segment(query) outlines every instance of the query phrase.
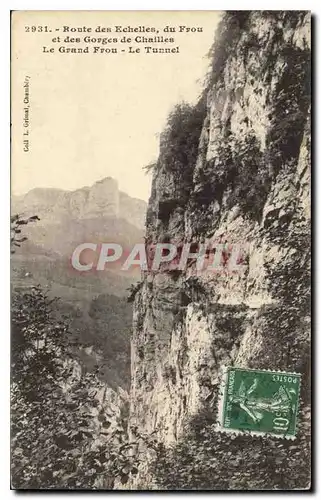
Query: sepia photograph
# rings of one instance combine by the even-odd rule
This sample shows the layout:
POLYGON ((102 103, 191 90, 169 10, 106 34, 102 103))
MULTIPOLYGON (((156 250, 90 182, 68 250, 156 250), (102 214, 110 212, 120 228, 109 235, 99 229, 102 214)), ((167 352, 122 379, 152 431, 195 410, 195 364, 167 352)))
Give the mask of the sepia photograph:
POLYGON ((10 225, 11 273, 11 371, 10 396, 11 490, 122 491, 307 491, 311 489, 311 51, 311 12, 307 10, 146 11, 16 10, 11 12, 11 206, 10 225))

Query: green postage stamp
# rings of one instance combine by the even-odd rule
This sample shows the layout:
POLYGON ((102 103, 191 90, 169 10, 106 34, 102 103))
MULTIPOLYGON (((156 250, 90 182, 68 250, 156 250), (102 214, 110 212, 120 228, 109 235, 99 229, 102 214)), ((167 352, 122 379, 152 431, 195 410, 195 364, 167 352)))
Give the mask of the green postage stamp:
POLYGON ((219 405, 219 423, 216 429, 225 432, 259 434, 267 434, 283 438, 294 439, 296 434, 296 424, 300 391, 300 375, 296 373, 291 373, 263 370, 256 370, 233 367, 224 368, 219 405))

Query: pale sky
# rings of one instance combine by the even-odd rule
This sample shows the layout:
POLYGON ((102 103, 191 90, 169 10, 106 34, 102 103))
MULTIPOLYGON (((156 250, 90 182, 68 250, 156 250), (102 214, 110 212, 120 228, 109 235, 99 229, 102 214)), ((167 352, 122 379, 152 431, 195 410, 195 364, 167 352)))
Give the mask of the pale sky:
MULTIPOLYGON (((73 190, 92 183, 110 175, 118 180, 120 189, 132 196, 147 200, 150 192, 151 175, 146 175, 142 168, 158 157, 159 136, 171 108, 180 100, 195 102, 209 63, 205 56, 212 44, 220 13, 215 11, 191 12, 17 12, 13 18, 12 89, 12 121, 13 125, 12 170, 12 189, 14 194, 22 194, 35 187, 52 187, 73 190), (153 26, 160 30, 159 36, 176 37, 176 43, 165 46, 180 46, 180 54, 82 54, 42 53, 43 47, 72 46, 67 43, 51 43, 56 27, 65 26, 91 26, 138 25, 153 26), (30 99, 29 152, 23 152, 23 113, 24 81, 26 75, 30 77, 30 99), (165 25, 203 27, 203 33, 162 33, 165 25), (28 25, 48 25, 53 34, 25 32, 28 25)), ((112 37, 125 35, 112 33, 90 33, 92 37, 112 37)), ((125 36, 156 36, 152 33, 146 34, 134 33, 125 36)), ((69 36, 83 37, 87 34, 74 33, 69 36)), ((158 44, 139 44, 153 46, 158 44)))

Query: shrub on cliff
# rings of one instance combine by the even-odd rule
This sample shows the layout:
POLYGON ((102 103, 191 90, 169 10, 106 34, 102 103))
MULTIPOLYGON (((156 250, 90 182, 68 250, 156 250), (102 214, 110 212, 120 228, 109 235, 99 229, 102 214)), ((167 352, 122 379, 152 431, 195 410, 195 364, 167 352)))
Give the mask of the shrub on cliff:
MULTIPOLYGON (((240 141, 234 135, 217 147, 217 156, 213 159, 205 164, 205 166, 198 174, 197 180, 199 187, 193 201, 196 206, 209 206, 215 199, 222 207, 224 195, 227 209, 231 209, 234 205, 239 205, 245 215, 255 220, 260 220, 266 197, 270 187, 272 178, 262 153, 257 139, 253 134, 249 134, 244 140, 240 141)), ((213 219, 209 219, 210 226, 213 219)), ((206 232, 207 224, 204 229, 206 232)))
POLYGON ((204 99, 200 99, 200 101, 194 106, 184 102, 177 104, 168 116, 167 123, 164 130, 161 135, 160 144, 160 162, 166 170, 178 175, 186 183, 191 183, 193 171, 196 161, 198 152, 199 140, 205 116, 205 104, 204 99))

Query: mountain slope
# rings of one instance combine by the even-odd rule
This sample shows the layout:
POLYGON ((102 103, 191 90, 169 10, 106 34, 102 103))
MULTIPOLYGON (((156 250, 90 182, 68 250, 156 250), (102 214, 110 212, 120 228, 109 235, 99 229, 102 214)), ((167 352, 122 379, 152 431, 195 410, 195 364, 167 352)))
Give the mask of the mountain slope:
POLYGON ((83 349, 75 354, 75 358, 81 361, 86 368, 90 370, 96 365, 103 366, 100 371, 100 377, 112 387, 120 386, 128 388, 130 377, 130 338, 132 319, 132 306, 127 303, 128 288, 139 279, 140 273, 138 269, 123 273, 120 268, 121 262, 106 266, 105 271, 97 271, 94 266, 92 271, 80 272, 72 267, 71 260, 73 252, 79 244, 88 242, 97 244, 97 251, 94 257, 96 263, 101 243, 121 243, 125 257, 136 243, 140 243, 143 239, 142 227, 145 219, 145 203, 120 192, 114 179, 106 178, 90 187, 71 192, 57 189, 47 189, 37 188, 20 197, 12 197, 12 214, 18 213, 25 217, 37 215, 40 221, 21 226, 23 236, 29 238, 12 254, 11 269, 12 286, 16 290, 39 284, 47 291, 50 297, 59 297, 56 314, 67 319, 74 339, 78 340, 83 349))
MULTIPOLYGON (((155 467, 153 480, 156 487, 173 489, 303 489, 309 487, 310 465, 310 368, 310 274, 310 123, 309 114, 310 92, 310 15, 305 12, 229 12, 223 17, 213 49, 213 64, 207 91, 194 109, 179 107, 170 118, 169 126, 162 136, 159 159, 154 170, 152 191, 147 214, 147 241, 182 241, 205 243, 213 240, 251 244, 244 273, 232 275, 209 273, 196 277, 192 266, 180 274, 162 273, 146 276, 135 298, 132 368, 131 425, 143 434, 154 432, 165 445, 177 447, 173 460, 155 467), (297 438, 294 442, 276 438, 221 434, 214 431, 223 365, 301 373, 302 383, 297 438), (191 434, 186 434, 186 423, 193 421, 191 434)), ((139 487, 150 487, 149 481, 142 478, 139 487)))

